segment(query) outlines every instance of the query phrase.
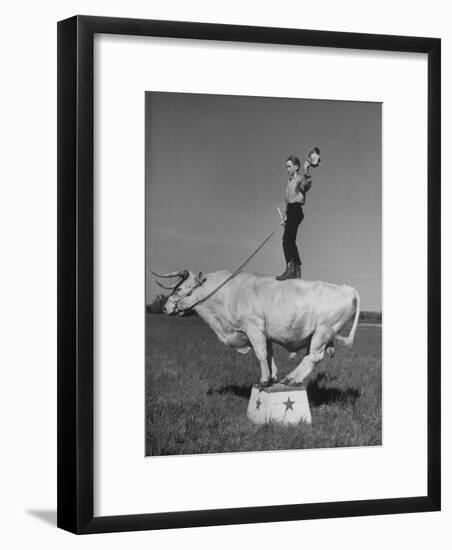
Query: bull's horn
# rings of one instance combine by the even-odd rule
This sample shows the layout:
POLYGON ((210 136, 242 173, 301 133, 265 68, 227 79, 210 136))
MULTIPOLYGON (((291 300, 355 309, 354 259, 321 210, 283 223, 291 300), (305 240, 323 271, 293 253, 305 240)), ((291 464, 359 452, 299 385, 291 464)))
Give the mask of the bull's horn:
POLYGON ((179 277, 183 276, 181 272, 179 271, 163 274, 159 274, 151 270, 150 270, 153 275, 157 277, 168 278, 175 277, 179 277))
POLYGON ((175 284, 177 285, 171 286, 165 286, 158 281, 156 281, 156 284, 160 286, 162 288, 170 290, 174 290, 179 284, 181 281, 180 279, 179 282, 175 284))

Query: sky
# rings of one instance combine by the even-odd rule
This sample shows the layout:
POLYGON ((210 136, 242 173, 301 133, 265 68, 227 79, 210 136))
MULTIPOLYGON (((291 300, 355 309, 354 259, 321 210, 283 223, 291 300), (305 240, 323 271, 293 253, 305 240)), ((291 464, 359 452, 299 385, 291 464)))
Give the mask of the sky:
MULTIPOLYGON (((381 281, 382 243, 382 153, 381 103, 158 92, 146 92, 145 150, 146 218, 146 300, 148 304, 161 291, 148 269, 163 272, 184 269, 209 272, 225 269, 233 271, 253 252, 279 223, 278 207, 284 212, 287 180, 285 161, 290 154, 298 155, 302 164, 313 145, 320 147, 322 164, 312 170, 312 187, 307 194, 303 220, 298 230, 297 244, 303 264, 302 275, 304 279, 351 285, 359 291, 362 309, 380 311, 382 299, 381 281)), ((285 267, 282 245, 282 226, 244 269, 256 273, 279 275, 285 267)))

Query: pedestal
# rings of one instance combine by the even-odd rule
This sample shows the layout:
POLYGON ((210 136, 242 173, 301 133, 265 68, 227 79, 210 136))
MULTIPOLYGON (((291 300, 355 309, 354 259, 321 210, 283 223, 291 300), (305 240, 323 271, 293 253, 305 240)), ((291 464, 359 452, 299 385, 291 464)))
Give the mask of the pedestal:
POLYGON ((259 424, 267 423, 271 421, 279 422, 283 424, 297 424, 301 421, 311 424, 311 414, 306 389, 304 386, 298 387, 294 387, 281 384, 275 384, 267 388, 261 389, 255 384, 252 389, 248 407, 247 416, 253 422, 259 424))

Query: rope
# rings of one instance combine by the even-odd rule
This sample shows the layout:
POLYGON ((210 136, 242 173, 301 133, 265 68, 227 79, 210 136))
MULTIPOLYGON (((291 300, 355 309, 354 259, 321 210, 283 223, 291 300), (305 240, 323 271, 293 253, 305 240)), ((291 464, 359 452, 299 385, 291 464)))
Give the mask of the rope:
MULTIPOLYGON (((214 294, 241 271, 242 268, 246 266, 255 255, 265 244, 279 228, 281 226, 281 222, 266 238, 261 244, 232 274, 216 288, 203 298, 196 302, 186 310, 191 309, 197 305, 204 302, 214 294)), ((321 164, 320 151, 318 147, 314 147, 308 154, 306 161, 310 164, 303 167, 304 173, 304 178, 309 181, 312 177, 309 173, 309 167, 315 168, 321 164)), ((305 190, 309 190, 310 186, 305 190)), ((278 208, 281 217, 282 219, 281 213, 278 208)))
POLYGON ((206 296, 196 302, 187 309, 191 309, 197 305, 205 301, 209 298, 214 294, 228 282, 238 274, 249 262, 274 234, 278 230, 282 223, 279 223, 277 227, 271 232, 259 246, 235 271, 224 281, 216 288, 212 291, 206 296))

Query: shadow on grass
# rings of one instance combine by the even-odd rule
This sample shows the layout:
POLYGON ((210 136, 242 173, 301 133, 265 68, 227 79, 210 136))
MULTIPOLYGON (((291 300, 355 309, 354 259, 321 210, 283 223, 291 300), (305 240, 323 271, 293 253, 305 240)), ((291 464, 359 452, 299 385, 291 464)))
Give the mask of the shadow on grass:
POLYGON ((252 385, 239 385, 233 384, 231 385, 224 386, 217 388, 211 388, 207 391, 207 395, 220 394, 220 395, 225 394, 232 394, 245 399, 249 399, 251 393, 252 385))
MULTIPOLYGON (((340 403, 354 405, 361 394, 360 390, 350 387, 345 388, 327 387, 326 384, 332 380, 325 372, 320 372, 314 380, 309 381, 307 385, 307 390, 310 404, 314 407, 327 404, 340 403)), ((218 395, 232 394, 238 397, 248 400, 250 396, 252 387, 251 385, 243 385, 232 384, 208 389, 207 395, 219 394, 218 395)))
POLYGON ((329 387, 325 385, 330 379, 324 372, 320 372, 314 380, 307 383, 307 391, 310 404, 315 407, 317 406, 334 403, 341 403, 354 405, 361 393, 358 389, 350 387, 345 388, 329 387))

